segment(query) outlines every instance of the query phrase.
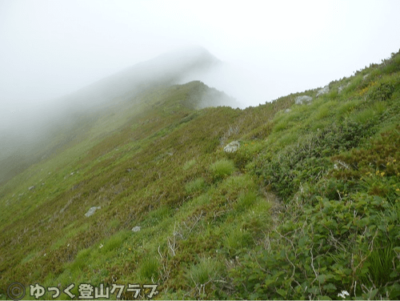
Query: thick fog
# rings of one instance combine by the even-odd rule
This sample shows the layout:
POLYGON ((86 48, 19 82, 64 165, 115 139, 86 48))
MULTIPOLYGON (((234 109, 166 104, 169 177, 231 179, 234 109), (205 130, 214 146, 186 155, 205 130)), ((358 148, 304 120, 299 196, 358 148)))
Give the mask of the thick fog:
POLYGON ((400 27, 400 1, 250 1, 125 1, 77 0, 61 1, 39 0, 0 0, 0 109, 9 112, 61 97, 135 64, 150 59, 168 51, 192 45, 199 45, 230 66, 213 77, 209 77, 209 85, 214 85, 237 98, 247 106, 266 102, 286 94, 325 85, 332 80, 346 76, 370 63, 378 63, 400 48, 400 41, 396 36, 400 27))
POLYGON ((378 63, 400 49, 400 42, 398 38, 400 2, 396 0, 376 1, 189 1, 70 0, 66 1, 35 0, 0 0, 0 162, 17 148, 29 150, 29 143, 36 143, 54 129, 54 122, 64 125, 73 124, 76 116, 85 109, 93 110, 109 99, 132 96, 137 89, 156 83, 183 83, 198 79, 237 100, 231 106, 254 106, 291 93, 324 86, 331 81, 347 76, 371 63, 378 63))
MULTIPOLYGON (((139 63, 66 95, 51 101, 33 102, 3 111, 0 120, 0 184, 4 181, 35 162, 47 158, 56 151, 69 143, 80 141, 85 137, 91 139, 97 138, 93 136, 84 136, 96 123, 110 115, 122 116, 125 110, 143 101, 142 93, 160 88, 165 88, 175 84, 184 83, 203 77, 224 64, 202 47, 191 47, 165 53, 153 59, 139 63)), ((196 108, 223 105, 240 106, 235 100, 212 88, 208 93, 203 93, 204 98, 196 99, 196 108)), ((106 130, 116 130, 112 126, 106 130)), ((104 136, 104 132, 98 134, 104 136)))

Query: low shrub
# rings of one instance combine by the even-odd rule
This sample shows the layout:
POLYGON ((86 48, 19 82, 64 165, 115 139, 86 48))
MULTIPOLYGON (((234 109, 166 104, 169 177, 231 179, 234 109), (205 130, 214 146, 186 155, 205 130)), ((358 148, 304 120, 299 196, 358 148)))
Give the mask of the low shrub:
POLYGON ((196 160, 194 159, 192 159, 188 161, 183 165, 182 169, 183 167, 183 170, 187 170, 192 168, 196 163, 196 160))
POLYGON ((142 262, 139 268, 139 275, 143 278, 147 280, 151 280, 156 281, 156 280, 158 276, 159 262, 156 258, 150 257, 146 257, 142 262))
POLYGON ((252 241, 252 238, 250 233, 240 228, 236 228, 223 240, 224 246, 227 250, 227 251, 230 256, 234 256, 240 254, 244 248, 246 248, 250 246, 252 241))
POLYGON ((201 177, 189 182, 185 185, 185 189, 188 194, 190 194, 198 192, 202 190, 203 190, 206 185, 204 178, 201 177))
POLYGON ((234 162, 230 160, 226 159, 222 159, 218 161, 217 161, 210 166, 210 170, 215 180, 216 179, 221 179, 226 177, 232 174, 235 169, 234 162))
POLYGON ((216 279, 221 273, 222 265, 214 259, 206 258, 202 258, 198 264, 194 264, 190 266, 189 270, 187 272, 187 276, 188 280, 192 281, 197 287, 204 286, 216 279))
POLYGON ((236 204, 235 203, 235 208, 238 212, 242 212, 244 211, 254 204, 257 198, 257 194, 253 191, 251 191, 247 193, 242 193, 239 197, 236 204))

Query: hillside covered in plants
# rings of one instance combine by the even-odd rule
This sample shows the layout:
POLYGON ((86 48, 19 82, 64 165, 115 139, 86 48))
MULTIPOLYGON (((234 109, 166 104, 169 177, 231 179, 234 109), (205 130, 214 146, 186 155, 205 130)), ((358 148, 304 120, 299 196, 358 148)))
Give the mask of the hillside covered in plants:
MULTIPOLYGON (((352 76, 333 81, 323 88, 291 94, 257 107, 236 110, 226 106, 203 108, 202 103, 212 104, 229 97, 197 80, 180 85, 165 83, 149 86, 122 101, 109 104, 95 114, 76 117, 75 127, 58 133, 48 145, 50 150, 47 156, 33 163, 0 186, 0 298, 7 299, 7 286, 18 281, 27 287, 25 299, 30 299, 29 285, 38 283, 45 287, 56 286, 63 289, 75 282, 72 292, 77 296, 79 283, 110 287, 114 284, 158 284, 157 299, 400 299, 400 51, 378 65, 372 64, 352 76), (225 152, 223 148, 235 140, 240 145, 236 152, 225 152)), ((125 292, 120 298, 133 299, 133 292, 125 292)), ((52 299, 52 293, 46 292, 40 299, 52 299)), ((69 299, 64 293, 58 299, 69 299)), ((144 290, 138 298, 146 298, 144 290)))

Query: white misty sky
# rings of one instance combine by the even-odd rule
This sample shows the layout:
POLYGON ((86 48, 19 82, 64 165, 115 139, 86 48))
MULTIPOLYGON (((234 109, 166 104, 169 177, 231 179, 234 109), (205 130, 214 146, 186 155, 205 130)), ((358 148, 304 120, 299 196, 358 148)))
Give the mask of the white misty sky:
POLYGON ((10 109, 22 104, 33 104, 65 95, 141 61, 150 59, 164 52, 186 46, 201 45, 218 58, 233 65, 233 71, 219 78, 220 86, 211 82, 207 84, 226 91, 248 105, 256 105, 292 93, 323 86, 334 80, 347 76, 371 63, 378 63, 400 49, 399 31, 400 27, 400 0, 359 1, 175 1, 69 0, 0 0, 0 109, 10 109))

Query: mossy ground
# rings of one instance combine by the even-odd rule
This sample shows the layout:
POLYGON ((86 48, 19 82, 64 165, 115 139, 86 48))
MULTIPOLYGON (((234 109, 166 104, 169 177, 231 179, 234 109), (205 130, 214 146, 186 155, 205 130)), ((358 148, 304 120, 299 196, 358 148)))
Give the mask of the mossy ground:
MULTIPOLYGON (((0 187, 0 272, 0 295, 5 299, 7 286, 14 281, 65 288, 74 282, 76 295, 78 283, 105 284, 159 284, 159 299, 201 298, 226 299, 246 298, 269 299, 337 298, 341 290, 347 290, 352 298, 400 298, 399 234, 400 202, 400 55, 396 54, 380 65, 372 65, 351 77, 330 83, 330 93, 316 97, 317 89, 289 95, 267 104, 243 110, 221 107, 196 110, 196 102, 208 88, 198 82, 149 90, 138 96, 130 107, 123 103, 109 115, 103 115, 93 123, 87 122, 82 137, 71 141, 47 159, 32 166, 0 187), (235 154, 225 154, 222 147, 233 140, 239 140, 242 146, 235 154), (294 100, 299 94, 315 97, 310 105, 295 105, 294 100), (84 213, 92 206, 101 207, 92 217, 85 217, 84 213), (139 232, 130 231, 135 226, 142 228, 139 232)), ((52 298, 48 293, 42 299, 52 298)))

